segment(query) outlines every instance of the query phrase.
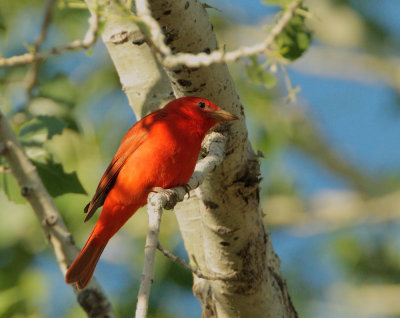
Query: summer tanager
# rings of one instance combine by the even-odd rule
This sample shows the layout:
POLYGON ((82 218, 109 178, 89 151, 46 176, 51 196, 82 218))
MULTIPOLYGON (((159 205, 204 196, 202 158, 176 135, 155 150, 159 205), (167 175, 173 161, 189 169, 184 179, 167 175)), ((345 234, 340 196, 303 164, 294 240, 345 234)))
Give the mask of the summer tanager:
POLYGON ((94 196, 89 204, 85 207, 86 221, 92 217, 96 210, 104 204, 98 220, 82 250, 67 271, 65 279, 68 284, 77 283, 78 289, 82 289, 89 283, 102 252, 110 239, 136 211, 140 207, 146 204, 148 195, 154 188, 169 188, 186 184, 192 175, 201 147, 202 141, 209 129, 219 122, 235 120, 237 117, 223 110, 208 100, 196 97, 183 97, 170 102, 163 108, 152 113, 136 123, 123 138, 115 155, 100 181, 94 196))

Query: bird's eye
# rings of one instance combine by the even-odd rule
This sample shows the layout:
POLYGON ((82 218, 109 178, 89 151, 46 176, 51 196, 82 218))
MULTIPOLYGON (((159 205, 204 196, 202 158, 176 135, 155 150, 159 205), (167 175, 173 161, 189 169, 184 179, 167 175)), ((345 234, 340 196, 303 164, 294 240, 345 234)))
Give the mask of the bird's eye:
POLYGON ((199 102, 198 105, 200 108, 205 108, 206 104, 203 102, 199 102))

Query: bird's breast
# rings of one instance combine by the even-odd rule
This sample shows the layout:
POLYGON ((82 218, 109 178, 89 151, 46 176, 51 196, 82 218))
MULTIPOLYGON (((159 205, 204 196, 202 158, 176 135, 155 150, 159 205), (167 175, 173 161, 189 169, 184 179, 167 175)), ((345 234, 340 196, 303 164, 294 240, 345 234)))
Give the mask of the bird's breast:
POLYGON ((120 193, 122 197, 130 199, 124 204, 135 204, 141 201, 141 205, 145 204, 150 190, 155 187, 169 188, 185 184, 188 182, 193 172, 200 151, 201 141, 197 142, 176 134, 170 131, 164 132, 161 134, 154 134, 149 136, 146 140, 129 158, 121 170, 114 186, 114 192, 120 193))

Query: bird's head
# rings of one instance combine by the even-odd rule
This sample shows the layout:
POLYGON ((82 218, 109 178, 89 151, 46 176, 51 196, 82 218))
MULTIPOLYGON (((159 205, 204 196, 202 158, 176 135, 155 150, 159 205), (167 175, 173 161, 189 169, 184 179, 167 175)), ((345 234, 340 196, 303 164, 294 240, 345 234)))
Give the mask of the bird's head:
POLYGON ((223 110, 212 102, 206 99, 198 97, 183 97, 175 100, 166 105, 165 109, 169 111, 177 112, 183 115, 184 117, 189 118, 198 124, 206 129, 207 131, 216 124, 220 122, 226 122, 236 120, 238 119, 238 117, 228 112, 223 110))

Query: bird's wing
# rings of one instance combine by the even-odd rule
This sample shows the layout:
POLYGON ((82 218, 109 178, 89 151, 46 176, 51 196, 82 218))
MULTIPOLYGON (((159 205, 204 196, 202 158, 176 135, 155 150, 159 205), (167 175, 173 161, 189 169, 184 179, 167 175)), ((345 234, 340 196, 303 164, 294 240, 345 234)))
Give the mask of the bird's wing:
POLYGON ((132 153, 136 151, 147 137, 152 124, 160 118, 165 116, 160 112, 156 112, 144 118, 133 126, 124 137, 113 159, 103 175, 92 199, 86 206, 84 210, 87 214, 85 218, 85 222, 91 218, 98 208, 102 206, 109 192, 114 185, 120 171, 132 153))

